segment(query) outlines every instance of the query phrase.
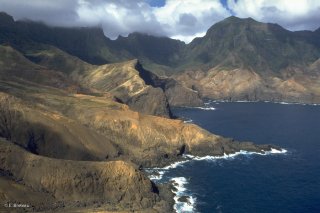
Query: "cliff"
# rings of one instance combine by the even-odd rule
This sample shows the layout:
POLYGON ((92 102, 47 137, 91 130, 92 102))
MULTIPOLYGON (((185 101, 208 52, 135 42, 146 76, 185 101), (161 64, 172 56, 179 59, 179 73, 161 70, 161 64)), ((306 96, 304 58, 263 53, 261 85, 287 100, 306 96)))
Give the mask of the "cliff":
MULTIPOLYGON (((162 38, 161 43, 152 45, 151 49, 147 48, 135 49, 145 43, 156 42, 159 38, 136 34, 129 36, 127 43, 121 38, 114 42, 104 37, 100 28, 59 28, 49 27, 39 23, 16 21, 1 12, 0 17, 0 46, 0 98, 1 116, 15 115, 8 128, 0 126, 0 198, 9 202, 16 198, 33 206, 26 211, 88 211, 101 208, 110 211, 172 212, 172 194, 166 186, 156 186, 140 171, 144 167, 161 167, 183 159, 184 153, 200 156, 229 154, 242 150, 262 152, 271 150, 272 145, 255 145, 250 142, 239 142, 213 134, 193 124, 187 124, 178 119, 171 119, 170 106, 198 106, 202 104, 201 98, 208 97, 221 99, 231 97, 235 99, 258 98, 267 95, 281 94, 296 98, 307 97, 311 89, 314 93, 312 101, 318 100, 318 60, 307 67, 309 77, 305 77, 304 72, 286 67, 281 74, 267 76, 247 66, 239 68, 220 66, 203 70, 204 65, 196 69, 192 69, 182 62, 185 57, 194 60, 193 56, 173 51, 176 47, 180 50, 186 50, 186 46, 180 42, 162 38), (137 54, 151 67, 168 66, 185 67, 188 71, 175 74, 175 78, 157 75, 145 69, 137 59, 131 59, 137 54), (173 58, 157 57, 157 50, 167 54, 173 58), (118 50, 120 40, 123 46, 118 50), (147 57, 141 57, 145 54, 151 54, 147 57), (125 58, 124 62, 116 61, 125 58)), ((198 39, 200 46, 206 48, 207 41, 202 42, 198 39)), ((201 54, 206 59, 211 63, 211 58, 201 54)), ((203 51, 197 47, 194 52, 203 51)), ((192 47, 198 43, 193 41, 192 47)))
POLYGON ((265 75, 249 69, 225 69, 221 67, 216 67, 205 72, 200 70, 185 72, 176 76, 176 79, 186 87, 192 88, 199 92, 200 97, 205 98, 220 100, 237 101, 241 100, 252 101, 272 101, 279 102, 283 101, 305 103, 319 103, 320 99, 320 83, 320 75, 317 69, 316 62, 309 67, 303 68, 308 75, 301 73, 301 68, 297 68, 293 67, 284 69, 281 74, 275 74, 265 75))
MULTIPOLYGON (((25 201, 30 207, 24 209, 28 211, 45 211, 55 209, 66 209, 63 211, 72 211, 72 209, 79 209, 94 205, 98 207, 103 206, 105 210, 142 210, 157 208, 161 200, 158 190, 154 184, 149 180, 132 164, 121 161, 99 162, 71 161, 48 158, 31 154, 7 141, 0 139, 0 166, 2 174, 0 182, 5 183, 14 187, 8 191, 0 191, 0 196, 4 202, 12 202, 22 196, 20 192, 24 192, 28 195, 19 201, 25 201)), ((170 211, 170 206, 162 205, 162 212, 170 211)))
POLYGON ((145 82, 140 76, 139 72, 136 68, 138 61, 136 60, 126 62, 104 65, 88 71, 82 74, 80 82, 87 87, 95 89, 101 92, 108 92, 112 94, 121 102, 129 105, 130 108, 134 110, 142 113, 170 117, 172 116, 167 99, 162 89, 148 85, 145 82))

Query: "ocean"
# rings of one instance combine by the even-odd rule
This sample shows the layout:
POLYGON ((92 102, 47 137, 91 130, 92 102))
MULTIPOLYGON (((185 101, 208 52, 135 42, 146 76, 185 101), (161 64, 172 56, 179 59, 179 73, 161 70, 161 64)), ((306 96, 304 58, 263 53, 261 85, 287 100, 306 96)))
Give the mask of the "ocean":
POLYGON ((208 102, 204 108, 174 108, 172 113, 188 122, 192 122, 213 133, 243 141, 251 141, 258 144, 273 144, 283 148, 282 152, 273 151, 265 155, 243 152, 233 155, 216 158, 208 156, 203 158, 197 158, 193 156, 186 156, 185 161, 162 168, 153 169, 160 174, 149 176, 156 182, 172 182, 177 188, 175 199, 176 203, 174 207, 177 212, 226 213, 274 212, 295 213, 320 212, 320 106, 278 103, 253 102, 208 102))

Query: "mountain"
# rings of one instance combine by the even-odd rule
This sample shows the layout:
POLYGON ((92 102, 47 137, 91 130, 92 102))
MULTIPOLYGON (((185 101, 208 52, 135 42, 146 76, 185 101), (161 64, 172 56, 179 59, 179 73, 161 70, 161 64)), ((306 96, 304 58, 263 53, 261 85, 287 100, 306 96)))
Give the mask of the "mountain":
POLYGON ((114 41, 104 36, 102 29, 97 27, 89 28, 76 28, 50 27, 42 23, 27 21, 14 21, 12 17, 2 12, 0 18, 0 43, 8 43, 15 48, 23 52, 27 50, 30 43, 40 43, 54 46, 89 63, 99 65, 124 61, 138 58, 148 68, 157 68, 158 73, 163 74, 171 68, 169 67, 176 65, 180 58, 180 52, 185 46, 184 42, 164 37, 158 37, 146 35, 138 33, 133 33, 126 37, 120 37, 114 41))
POLYGON ((280 26, 276 24, 267 24, 258 22, 250 18, 242 19, 234 17, 230 17, 212 26, 204 37, 195 39, 188 45, 187 50, 186 63, 182 66, 185 71, 176 74, 176 79, 186 86, 194 89, 199 92, 201 97, 213 99, 234 100, 242 100, 257 101, 257 100, 314 103, 320 103, 320 95, 319 91, 320 85, 320 74, 319 70, 311 70, 310 66, 318 60, 320 56, 319 39, 319 33, 308 31, 292 32, 284 29, 280 26))
POLYGON ((73 28, 49 27, 43 24, 29 21, 15 21, 8 15, 4 13, 0 16, 1 29, 0 43, 9 43, 17 49, 23 51, 24 42, 29 43, 33 42, 52 45, 89 63, 97 65, 135 59, 139 59, 146 68, 158 73, 170 75, 175 70, 182 70, 198 67, 208 70, 218 65, 226 67, 239 68, 251 68, 256 70, 276 72, 290 65, 308 65, 319 58, 319 29, 313 32, 305 31, 291 32, 276 24, 258 22, 250 18, 242 19, 232 16, 212 26, 203 38, 197 38, 187 45, 180 41, 164 37, 159 37, 138 33, 132 33, 125 37, 120 36, 113 41, 104 36, 102 29, 98 28, 73 28))
MULTIPOLYGON (((0 139, 1 169, 11 174, 10 177, 0 175, 0 186, 6 185, 9 189, 10 193, 5 192, 2 187, 0 187, 0 196, 5 196, 1 201, 8 201, 8 199, 23 201, 31 207, 25 209, 30 211, 52 211, 52 209, 60 209, 66 206, 64 211, 73 212, 78 209, 83 209, 84 204, 96 208, 103 208, 105 212, 107 210, 128 208, 129 205, 133 209, 149 209, 151 212, 153 205, 161 200, 160 196, 156 192, 157 190, 152 182, 140 171, 132 164, 121 161, 99 162, 77 161, 54 159, 32 154, 15 145, 0 139), (108 203, 104 202, 108 199, 108 203), (12 164, 16 165, 13 168, 12 164), (21 184, 22 180, 24 184, 21 184)), ((167 208, 164 204, 161 208, 167 208)), ((7 211, 1 206, 1 210, 7 211)))
MULTIPOLYGON (((108 74, 119 65, 106 65, 114 67, 96 66, 85 64, 79 67, 70 66, 81 59, 68 58, 67 63, 60 63, 57 68, 64 64, 69 64, 69 68, 75 68, 72 76, 53 69, 52 63, 44 59, 42 65, 35 64, 23 56, 20 52, 9 46, 1 46, 0 63, 0 116, 10 120, 14 125, 10 125, 3 129, 3 122, 0 127, 0 196, 6 203, 15 197, 20 198, 22 193, 27 194, 20 200, 32 205, 33 211, 46 211, 51 210, 72 212, 80 210, 87 211, 99 207, 110 210, 117 210, 150 212, 172 212, 172 192, 166 187, 153 184, 139 168, 144 167, 164 166, 181 159, 184 153, 202 156, 209 155, 219 155, 245 150, 258 151, 269 150, 274 146, 264 145, 255 145, 251 143, 241 143, 212 134, 193 124, 187 124, 182 121, 144 114, 132 110, 126 105, 115 101, 112 95, 103 91, 99 82, 100 78, 94 78, 95 74, 99 75, 108 74), (70 90, 71 86, 75 87, 88 86, 95 86, 97 90, 89 88, 85 90, 78 89, 70 90), (92 72, 82 69, 88 67, 94 67, 92 72), (89 74, 83 76, 81 72, 89 74), (45 67, 46 62, 49 67, 45 67)), ((138 61, 129 61, 120 65, 126 67, 129 74, 138 72, 131 67, 138 61)), ((144 88, 149 86, 140 81, 136 73, 134 78, 139 81, 144 88)), ((113 82, 108 82, 101 78, 101 80, 106 87, 113 82)), ((62 54, 67 57, 67 52, 62 54)))
MULTIPOLYGON (((157 71, 146 69, 141 61, 131 57, 138 57, 150 67, 178 68, 186 55, 187 46, 178 41, 169 39, 136 34, 113 41, 105 37, 99 28, 61 28, 49 27, 43 24, 25 21, 14 21, 8 14, 0 13, 0 199, 7 202, 18 199, 32 206, 21 211, 89 212, 98 210, 105 211, 144 212, 173 212, 173 194, 169 185, 154 184, 142 169, 146 167, 162 167, 184 159, 183 154, 190 154, 198 156, 231 154, 243 150, 263 153, 277 147, 270 145, 256 145, 250 142, 239 142, 213 134, 193 124, 186 123, 179 119, 172 119, 170 106, 198 106, 204 104, 199 96, 205 97, 205 91, 197 84, 188 85, 189 79, 183 75, 190 74, 190 78, 203 78, 198 82, 203 82, 210 70, 197 70, 197 75, 193 76, 193 70, 179 73, 173 77, 156 75, 157 71)), ((308 70, 314 81, 317 81, 318 60, 311 64, 308 70)), ((288 80, 283 86, 284 90, 296 83, 288 80)), ((252 74, 259 80, 258 74, 248 70, 248 76, 252 74)), ((307 83, 310 79, 301 74, 301 79, 307 83)), ((0 211, 7 211, 5 207, 1 204, 0 211)), ((224 73, 213 69, 213 72, 224 73)))
POLYGON ((162 89, 157 87, 153 87, 145 83, 144 79, 140 77, 139 72, 136 68, 138 63, 137 59, 132 61, 114 64, 110 64, 102 65, 83 74, 81 79, 82 85, 86 85, 86 87, 96 89, 102 92, 108 92, 112 94, 122 103, 129 105, 133 110, 148 114, 161 116, 172 117, 169 105, 166 97, 162 89))
POLYGON ((214 25, 209 29, 204 37, 193 40, 188 46, 187 55, 186 59, 190 66, 204 66, 208 68, 212 68, 218 66, 229 68, 250 68, 259 72, 271 71, 276 72, 291 65, 306 65, 312 63, 320 57, 320 50, 307 38, 300 36, 296 36, 296 33, 287 30, 276 24, 267 24, 258 22, 250 18, 242 19, 232 16, 214 25))
POLYGON ((22 21, 2 22, 2 19, 9 19, 3 15, 0 18, 0 22, 5 23, 1 26, 0 33, 1 31, 0 42, 5 44, 9 44, 18 50, 23 52, 28 50, 30 44, 38 44, 38 43, 56 46, 70 54, 78 57, 91 63, 98 64, 103 64, 108 62, 112 59, 113 55, 107 45, 110 40, 104 36, 103 31, 98 28, 59 28, 49 27, 41 23, 38 23, 26 21, 22 21))
POLYGON ((166 37, 159 37, 138 33, 132 33, 125 37, 120 36, 113 42, 113 47, 119 50, 127 56, 127 58, 138 58, 147 69, 154 70, 158 70, 155 72, 161 75, 165 75, 174 67, 178 66, 183 54, 184 50, 186 46, 185 43, 178 40, 171 39, 166 37))

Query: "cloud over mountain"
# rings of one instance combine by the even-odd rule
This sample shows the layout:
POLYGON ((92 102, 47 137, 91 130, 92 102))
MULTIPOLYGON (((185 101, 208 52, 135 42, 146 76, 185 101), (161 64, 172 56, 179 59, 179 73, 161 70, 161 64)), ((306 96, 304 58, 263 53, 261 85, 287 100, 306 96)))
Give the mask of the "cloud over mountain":
POLYGON ((251 17, 259 21, 277 23, 286 28, 292 30, 313 30, 319 27, 320 21, 320 0, 228 0, 228 7, 233 11, 236 16, 245 18, 247 17, 251 17))
POLYGON ((132 32, 138 32, 175 38, 188 42, 193 38, 197 36, 202 36, 211 25, 231 15, 235 15, 241 17, 251 17, 260 21, 277 23, 291 30, 313 29, 317 28, 320 21, 320 1, 316 0, 226 0, 222 1, 216 0, 169 0, 163 1, 160 7, 153 7, 149 0, 137 0, 133 1, 123 0, 52 0, 32 0, 28 1, 12 0, 0 0, 0 11, 4 11, 14 16, 15 19, 28 19, 36 21, 42 21, 50 25, 57 26, 102 26, 106 36, 114 39, 119 35, 126 35, 132 32))

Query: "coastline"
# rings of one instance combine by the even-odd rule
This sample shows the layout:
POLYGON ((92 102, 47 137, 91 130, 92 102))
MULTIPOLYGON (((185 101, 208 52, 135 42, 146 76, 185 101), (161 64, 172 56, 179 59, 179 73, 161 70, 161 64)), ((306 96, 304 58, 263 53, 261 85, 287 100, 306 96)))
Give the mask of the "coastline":
MULTIPOLYGON (((206 99, 202 101, 204 101, 204 105, 201 107, 196 107, 184 106, 174 107, 177 108, 196 109, 202 110, 209 111, 217 110, 217 108, 212 106, 211 104, 215 104, 217 105, 220 103, 268 103, 284 105, 292 105, 311 106, 320 106, 320 103, 308 103, 292 102, 288 102, 280 101, 282 102, 266 101, 261 100, 253 101, 243 100, 231 101, 222 99, 220 100, 206 99)), ((193 121, 192 119, 180 117, 180 119, 182 119, 184 123, 193 123, 193 121)))
POLYGON ((217 103, 221 102, 222 103, 271 103, 275 104, 290 105, 295 105, 312 106, 320 106, 320 103, 312 103, 296 102, 278 101, 259 100, 251 100, 253 101, 247 100, 234 100, 216 99, 205 99, 204 105, 207 105, 213 103, 217 103))
POLYGON ((258 155, 263 156, 281 154, 287 154, 289 150, 282 148, 279 149, 273 148, 270 149, 272 150, 268 151, 260 150, 263 152, 253 152, 249 151, 241 150, 237 152, 229 154, 224 153, 224 156, 216 156, 208 155, 203 157, 186 154, 182 156, 183 160, 174 162, 164 167, 145 168, 144 170, 149 179, 156 184, 171 184, 171 191, 174 195, 173 200, 174 200, 173 209, 178 213, 191 213, 196 211, 196 203, 197 199, 195 195, 187 188, 188 180, 184 177, 171 177, 163 182, 163 178, 168 171, 183 166, 188 163, 192 161, 211 161, 213 162, 217 160, 233 160, 237 157, 241 155, 247 156, 252 155, 258 155))

